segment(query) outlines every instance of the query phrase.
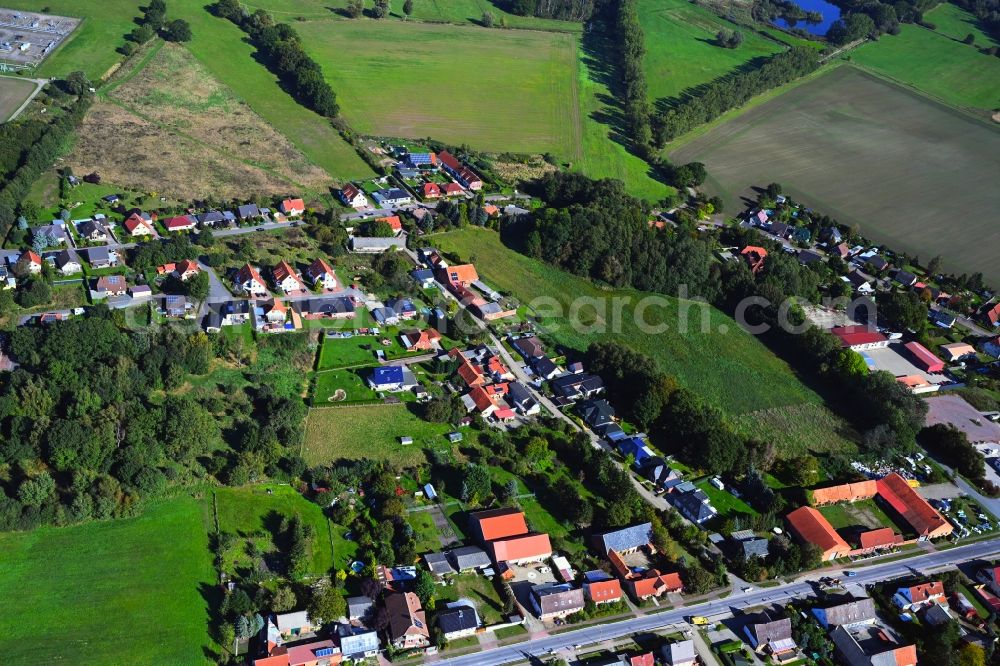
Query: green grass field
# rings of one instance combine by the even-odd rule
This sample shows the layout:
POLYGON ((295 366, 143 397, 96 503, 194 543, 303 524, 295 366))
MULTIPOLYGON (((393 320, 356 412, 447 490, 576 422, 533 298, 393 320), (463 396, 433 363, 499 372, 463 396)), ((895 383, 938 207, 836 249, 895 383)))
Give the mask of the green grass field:
POLYGON ((456 144, 464 143, 486 151, 549 152, 565 157, 577 153, 579 123, 574 102, 573 77, 575 36, 537 31, 496 31, 483 28, 396 21, 363 21, 312 21, 296 25, 308 52, 323 66, 325 76, 338 95, 345 116, 355 130, 362 133, 415 138, 430 136, 456 144))
POLYGON ((804 403, 796 406, 763 410, 740 415, 733 419, 734 426, 744 436, 761 441, 781 440, 785 451, 804 454, 810 451, 834 451, 845 453, 855 450, 859 435, 849 424, 821 405, 804 403))
POLYGON ((355 406, 311 409, 307 418, 305 441, 302 454, 309 464, 327 463, 339 459, 357 459, 390 460, 403 466, 419 465, 427 460, 423 450, 429 448, 450 450, 450 444, 444 435, 453 429, 449 424, 428 422, 421 419, 405 405, 355 406), (405 446, 399 444, 402 436, 412 437, 415 443, 405 446))
POLYGON ((951 3, 941 3, 924 14, 924 19, 936 26, 935 31, 941 34, 956 40, 963 40, 970 32, 975 38, 974 44, 979 47, 998 45, 999 43, 982 30, 977 19, 973 15, 961 8, 951 3))
MULTIPOLYGON (((312 526, 315 534, 312 544, 310 573, 325 574, 335 565, 331 538, 331 527, 320 506, 305 499, 291 487, 277 484, 269 484, 265 486, 254 486, 239 488, 218 488, 215 492, 220 530, 245 537, 261 531, 272 536, 279 526, 281 518, 289 518, 297 514, 303 519, 304 523, 312 526)), ((344 563, 340 561, 339 566, 343 567, 344 563)))
POLYGON ((877 529, 883 527, 890 527, 898 532, 903 531, 903 527, 898 526, 878 505, 873 499, 869 499, 851 503, 835 504, 817 508, 819 512, 826 518, 835 529, 840 529, 858 526, 870 529, 877 529))
POLYGON ((638 9, 645 38, 646 54, 643 62, 651 101, 675 97, 686 90, 707 83, 727 74, 757 57, 766 57, 782 50, 781 45, 721 18, 705 8, 684 0, 639 0, 638 9), (713 43, 717 32, 722 28, 741 31, 745 41, 736 49, 723 48, 713 43))
POLYGON ((32 93, 35 87, 32 82, 10 77, 0 77, 0 122, 6 122, 10 117, 32 93))
POLYGON ((330 402, 347 403, 378 399, 377 395, 367 384, 366 379, 371 370, 370 368, 336 370, 316 373, 313 404, 320 405, 330 402), (338 395, 338 391, 343 391, 343 396, 338 395), (338 399, 334 400, 335 395, 338 399))
POLYGON ((502 612, 503 606, 492 580, 476 573, 467 573, 458 575, 452 578, 448 586, 437 588, 436 597, 439 602, 449 602, 461 599, 468 599, 474 603, 483 624, 488 625, 497 624, 503 621, 502 612))
MULTIPOLYGON (((526 304, 541 296, 551 297, 561 304, 564 313, 569 312, 569 304, 578 297, 590 297, 605 302, 612 296, 630 299, 623 308, 620 329, 582 333, 572 330, 564 317, 543 319, 541 328, 562 344, 582 351, 591 341, 611 339, 626 344, 654 358, 663 370, 676 376, 679 381, 728 413, 733 415, 770 407, 782 407, 804 403, 821 404, 821 398, 798 380, 790 367, 755 338, 739 329, 733 320, 714 308, 702 308, 688 302, 688 331, 681 331, 680 300, 660 296, 667 307, 652 306, 645 314, 648 323, 666 323, 669 328, 663 335, 641 333, 632 315, 635 305, 646 294, 630 290, 602 290, 587 280, 568 274, 506 248, 494 232, 470 228, 433 236, 432 244, 447 252, 453 252, 467 259, 473 257, 481 275, 502 291, 510 292, 526 304), (701 311, 709 315, 709 331, 700 332, 701 311)), ((584 319, 584 323, 601 323, 597 318, 584 319)), ((612 309, 608 307, 607 323, 612 309)))
MULTIPOLYGON (((581 32, 582 23, 518 16, 505 12, 489 0, 416 0, 413 13, 409 20, 471 24, 480 24, 485 11, 491 11, 498 23, 502 17, 508 27, 556 31, 581 32)), ((347 0, 252 0, 242 4, 251 10, 263 8, 280 20, 319 19, 339 19, 342 15, 336 11, 341 10, 347 5, 347 0)), ((392 2, 393 15, 386 22, 402 17, 402 2, 392 2)))
POLYGON ((704 491, 711 501, 712 505, 719 511, 719 515, 726 518, 734 518, 741 515, 745 518, 751 516, 757 515, 759 513, 741 499, 736 497, 726 490, 719 490, 706 480, 696 484, 698 488, 704 491))
POLYGON ((187 495, 153 504, 138 518, 60 528, 41 528, 31 532, 0 534, 0 595, 5 601, 5 611, 0 614, 0 649, 5 663, 195 664, 210 663, 203 650, 211 647, 207 632, 208 612, 203 593, 217 583, 208 546, 205 502, 187 495))
POLYGON ((993 249, 1000 240, 1000 229, 990 223, 992 212, 1000 208, 1000 191, 994 185, 1000 151, 1000 129, 909 90, 845 64, 822 74, 715 127, 669 154, 674 162, 702 161, 710 172, 705 191, 724 197, 731 210, 741 206, 741 196, 753 196, 750 187, 776 181, 799 201, 839 220, 843 224, 856 224, 868 238, 914 256, 943 256, 945 270, 955 273, 981 271, 990 283, 1000 279, 993 249), (948 216, 937 212, 941 201, 947 201, 948 216))
POLYGON ((140 4, 132 0, 104 0, 82 3, 77 0, 48 0, 41 2, 34 0, 5 0, 2 7, 34 11, 44 11, 61 16, 80 17, 84 19, 67 41, 48 57, 34 73, 38 77, 60 77, 76 70, 83 70, 91 80, 97 81, 111 69, 122 57, 116 50, 125 43, 124 36, 135 26, 134 19, 141 15, 140 4))
MULTIPOLYGON (((977 47, 964 44, 946 35, 915 25, 902 25, 899 36, 885 36, 877 42, 863 45, 850 53, 853 61, 880 74, 914 87, 955 106, 986 112, 1000 107, 1000 59, 979 52, 977 47)), ((944 27, 938 30, 956 30, 960 10, 956 8, 944 14, 944 27)), ((985 36, 979 46, 986 46, 985 36)), ((935 18, 927 17, 932 23, 935 18)))

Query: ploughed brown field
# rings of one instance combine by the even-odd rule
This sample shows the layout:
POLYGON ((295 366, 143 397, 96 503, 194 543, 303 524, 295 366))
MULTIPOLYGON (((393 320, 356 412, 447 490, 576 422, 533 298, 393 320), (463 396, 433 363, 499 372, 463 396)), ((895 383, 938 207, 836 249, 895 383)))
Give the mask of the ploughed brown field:
POLYGON ((725 199, 729 213, 744 207, 743 197, 754 197, 751 187, 777 182, 796 199, 847 224, 857 224, 870 239, 924 259, 941 254, 948 272, 982 272, 989 283, 1000 284, 1000 265, 995 261, 1000 242, 1000 225, 996 224, 1000 201, 1000 126, 993 126, 847 65, 809 81, 715 128, 674 151, 669 157, 676 163, 704 161, 711 177, 705 188, 725 199))

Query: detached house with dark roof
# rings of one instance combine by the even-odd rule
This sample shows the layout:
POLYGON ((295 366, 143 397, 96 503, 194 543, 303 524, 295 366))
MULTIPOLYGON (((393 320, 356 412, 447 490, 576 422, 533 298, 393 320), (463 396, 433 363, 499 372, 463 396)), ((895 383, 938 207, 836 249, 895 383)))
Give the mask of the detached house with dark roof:
POLYGON ((583 590, 578 588, 574 589, 570 584, 562 583, 547 583, 533 586, 531 590, 531 602, 537 616, 542 620, 564 617, 579 611, 585 607, 585 602, 583 590))
POLYGON ((252 298, 267 298, 269 295, 266 285, 257 268, 248 263, 243 266, 237 273, 234 280, 234 284, 237 291, 245 294, 252 298))
POLYGON ((333 291, 339 288, 339 284, 335 272, 325 260, 321 258, 316 258, 306 270, 306 275, 313 285, 321 288, 327 291, 333 291))
POLYGON ((369 203, 365 195, 358 187, 351 183, 347 183, 339 192, 338 195, 341 201, 346 205, 356 209, 369 207, 369 203))
POLYGON ((237 214, 240 220, 247 220, 259 218, 261 214, 260 210, 257 205, 252 203, 238 206, 237 210, 237 214))
POLYGON ((480 621, 475 608, 457 601, 458 605, 437 614, 437 622, 440 630, 445 639, 450 641, 475 634, 480 625, 480 621))
POLYGON ((387 631, 389 639, 394 648, 401 650, 427 647, 430 643, 430 637, 423 608, 418 597, 413 592, 393 592, 385 595, 384 602, 389 621, 387 631))
POLYGON ((749 641, 751 646, 758 654, 767 656, 779 661, 784 661, 797 652, 798 648, 793 638, 790 618, 773 619, 766 613, 761 613, 749 623, 745 625, 743 630, 749 641))

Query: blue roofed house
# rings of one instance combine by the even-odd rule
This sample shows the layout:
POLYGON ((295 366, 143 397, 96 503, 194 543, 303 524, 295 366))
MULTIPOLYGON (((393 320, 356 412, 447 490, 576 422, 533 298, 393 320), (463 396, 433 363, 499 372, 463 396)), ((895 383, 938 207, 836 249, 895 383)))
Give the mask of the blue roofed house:
POLYGON ((433 271, 429 269, 417 269, 410 273, 411 277, 423 288, 430 288, 435 286, 436 282, 433 271))
POLYGON ((372 373, 368 380, 369 386, 375 391, 399 392, 411 389, 419 385, 412 371, 407 366, 381 366, 373 369, 372 373))
POLYGON ((633 464, 637 467, 641 467, 643 461, 654 456, 653 452, 648 446, 646 440, 639 436, 633 436, 621 440, 616 443, 617 448, 624 457, 633 456, 633 464))
POLYGON ((386 303, 386 307, 394 311, 399 318, 404 319, 412 319, 416 317, 417 313, 417 309, 411 300, 407 298, 393 298, 386 303))
POLYGON ((374 192, 372 195, 380 207, 386 208, 413 203, 413 199, 406 191, 399 188, 387 188, 374 192))

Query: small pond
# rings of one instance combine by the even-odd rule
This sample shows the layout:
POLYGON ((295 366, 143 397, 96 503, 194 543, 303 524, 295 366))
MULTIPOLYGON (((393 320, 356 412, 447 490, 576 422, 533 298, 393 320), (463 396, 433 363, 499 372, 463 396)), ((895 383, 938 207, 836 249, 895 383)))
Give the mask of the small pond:
POLYGON ((788 29, 799 28, 815 35, 824 36, 832 24, 839 18, 841 11, 839 7, 823 0, 794 0, 797 5, 807 12, 819 12, 822 16, 822 21, 818 23, 811 23, 804 21, 797 21, 794 25, 783 19, 779 19, 774 22, 779 26, 788 29))

